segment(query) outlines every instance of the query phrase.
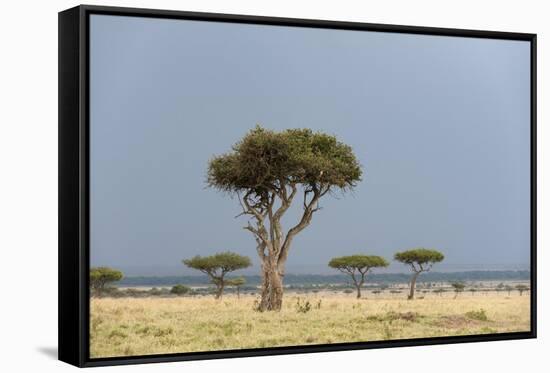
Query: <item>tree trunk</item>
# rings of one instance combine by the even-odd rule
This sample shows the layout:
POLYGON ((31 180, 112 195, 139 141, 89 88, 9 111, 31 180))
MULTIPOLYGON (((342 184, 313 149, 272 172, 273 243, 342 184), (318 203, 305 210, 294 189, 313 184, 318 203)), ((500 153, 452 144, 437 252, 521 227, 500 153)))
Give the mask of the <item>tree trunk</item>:
POLYGON ((261 300, 258 309, 260 311, 280 311, 282 307, 283 287, 283 281, 276 265, 268 263, 265 263, 261 266, 263 267, 262 276, 262 287, 261 300))
POLYGON ((282 309, 283 286, 284 268, 293 238, 309 225, 314 212, 319 210, 318 202, 321 197, 330 190, 330 186, 316 186, 304 191, 304 211, 299 223, 289 229, 285 236, 281 223, 281 218, 290 206, 297 191, 297 185, 293 183, 287 184, 282 179, 280 183, 281 187, 257 198, 250 199, 252 191, 247 192, 240 200, 243 208, 243 213, 254 217, 256 221, 255 227, 250 222, 244 228, 255 235, 258 253, 262 262, 262 282, 261 299, 257 309, 261 311, 278 311, 282 309), (274 204, 278 196, 281 202, 281 206, 274 211, 274 204), (267 228, 264 223, 266 216, 270 224, 267 228), (313 192, 313 197, 308 201, 307 196, 313 192), (290 191, 286 188, 290 186, 290 191))
POLYGON ((360 285, 356 285, 357 290, 357 294, 356 298, 359 299, 361 298, 361 287, 360 285))
POLYGON ((221 299, 223 294, 224 286, 223 282, 222 284, 217 285, 217 290, 215 295, 215 299, 221 299))
POLYGON ((411 278, 410 291, 408 297, 409 301, 410 300, 414 299, 415 288, 417 277, 419 276, 420 272, 415 272, 413 275, 412 280, 411 278))

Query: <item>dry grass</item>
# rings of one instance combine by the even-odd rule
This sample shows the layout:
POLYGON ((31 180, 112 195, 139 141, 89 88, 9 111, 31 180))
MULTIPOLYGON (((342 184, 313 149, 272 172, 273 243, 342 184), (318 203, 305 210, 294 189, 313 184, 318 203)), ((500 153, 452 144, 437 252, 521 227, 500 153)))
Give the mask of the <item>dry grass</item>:
POLYGON ((529 331, 529 296, 483 295, 468 296, 462 293, 458 298, 433 296, 410 301, 394 297, 371 297, 357 301, 352 295, 320 294, 306 296, 291 294, 285 296, 284 307, 281 312, 260 313, 253 310, 255 298, 251 296, 242 296, 240 300, 228 295, 221 302, 207 297, 92 299, 91 304, 91 358, 106 357, 266 347, 365 341, 523 331, 529 331), (302 305, 308 300, 312 307, 307 313, 297 312, 298 297, 302 305), (482 309, 485 313, 487 321, 471 315, 479 314, 482 309))

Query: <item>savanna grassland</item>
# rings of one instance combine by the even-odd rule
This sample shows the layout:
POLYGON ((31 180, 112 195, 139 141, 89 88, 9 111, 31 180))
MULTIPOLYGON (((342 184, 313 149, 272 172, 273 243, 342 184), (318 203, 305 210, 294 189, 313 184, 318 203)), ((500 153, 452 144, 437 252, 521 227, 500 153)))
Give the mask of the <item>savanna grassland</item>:
POLYGON ((257 297, 246 295, 238 298, 234 295, 226 295, 220 301, 210 297, 132 298, 93 298, 91 302, 90 337, 91 358, 121 356, 287 346, 445 336, 528 331, 530 327, 530 297, 514 292, 510 295, 502 294, 477 294, 461 293, 455 300, 453 294, 438 295, 430 294, 423 299, 407 300, 400 296, 367 294, 367 298, 357 299, 352 295, 328 293, 306 294, 286 294, 281 312, 258 312, 254 310, 257 297))

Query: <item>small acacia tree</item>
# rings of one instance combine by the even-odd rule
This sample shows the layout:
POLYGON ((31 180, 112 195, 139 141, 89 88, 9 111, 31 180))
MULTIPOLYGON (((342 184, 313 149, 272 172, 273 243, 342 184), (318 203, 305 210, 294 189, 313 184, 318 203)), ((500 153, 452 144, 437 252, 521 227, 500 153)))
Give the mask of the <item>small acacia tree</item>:
POLYGON ((309 129, 289 129, 279 132, 265 129, 258 126, 232 147, 230 152, 213 158, 209 161, 207 178, 209 186, 238 198, 242 208, 241 215, 249 217, 248 224, 243 228, 252 233, 255 239, 257 252, 261 261, 262 280, 261 297, 258 307, 258 311, 280 310, 282 305, 283 285, 286 263, 293 239, 311 223, 314 214, 320 210, 320 199, 331 192, 351 190, 361 179, 361 168, 350 146, 338 141, 334 136, 315 132, 309 129), (282 219, 298 195, 300 190, 303 197, 301 203, 303 209, 296 223, 287 230, 283 228, 282 219))
POLYGON ((123 274, 121 271, 107 267, 94 267, 90 269, 89 279, 90 281, 90 287, 93 294, 97 295, 101 295, 104 290, 108 284, 114 282, 119 281, 123 278, 123 274))
POLYGON ((465 284, 460 282, 454 282, 450 284, 453 288, 455 293, 455 295, 454 299, 456 299, 459 293, 464 291, 465 287, 465 284))
POLYGON ((356 288, 358 300, 361 296, 361 288, 365 281, 366 276, 373 268, 386 267, 390 264, 382 257, 378 256, 361 255, 357 254, 358 255, 345 256, 333 258, 328 264, 331 268, 339 270, 343 273, 347 274, 351 277, 356 288))
POLYGON ((394 255, 395 260, 410 266, 413 273, 410 284, 410 291, 408 297, 410 300, 414 299, 415 286, 418 276, 423 272, 429 271, 435 263, 441 262, 444 258, 444 256, 441 252, 434 250, 422 248, 408 250, 403 252, 399 252, 394 255))
POLYGON ((233 278, 228 280, 227 283, 230 286, 234 286, 236 289, 237 297, 240 298, 240 289, 245 283, 246 285, 246 280, 243 276, 239 276, 241 277, 233 278))
POLYGON ((528 286, 527 286, 523 284, 519 284, 515 287, 518 291, 520 295, 521 297, 523 293, 523 292, 529 290, 528 286))
POLYGON ((215 298, 219 299, 222 297, 224 289, 228 281, 225 277, 228 273, 251 266, 250 258, 231 252, 224 252, 209 256, 196 256, 190 259, 183 260, 183 263, 190 268, 196 269, 209 276, 210 280, 216 287, 215 298))

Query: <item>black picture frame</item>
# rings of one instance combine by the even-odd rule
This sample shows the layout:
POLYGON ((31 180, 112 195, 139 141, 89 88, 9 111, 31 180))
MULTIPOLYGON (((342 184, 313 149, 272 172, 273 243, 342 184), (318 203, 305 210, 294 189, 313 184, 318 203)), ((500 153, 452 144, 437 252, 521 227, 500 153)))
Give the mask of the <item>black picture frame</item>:
POLYGON ((537 323, 536 230, 536 182, 536 34, 470 30, 304 19, 282 18, 161 10, 80 5, 59 13, 59 230, 59 336, 59 360, 81 367, 225 358, 379 348, 536 338, 537 323), (531 153, 530 160, 531 222, 530 240, 531 260, 530 264, 531 282, 531 331, 522 332, 367 342, 201 352, 90 359, 89 354, 89 298, 88 273, 90 260, 88 215, 89 211, 89 113, 88 96, 89 18, 91 14, 100 14, 139 17, 147 17, 285 26, 332 29, 379 31, 394 33, 420 34, 529 41, 531 46, 531 153))

